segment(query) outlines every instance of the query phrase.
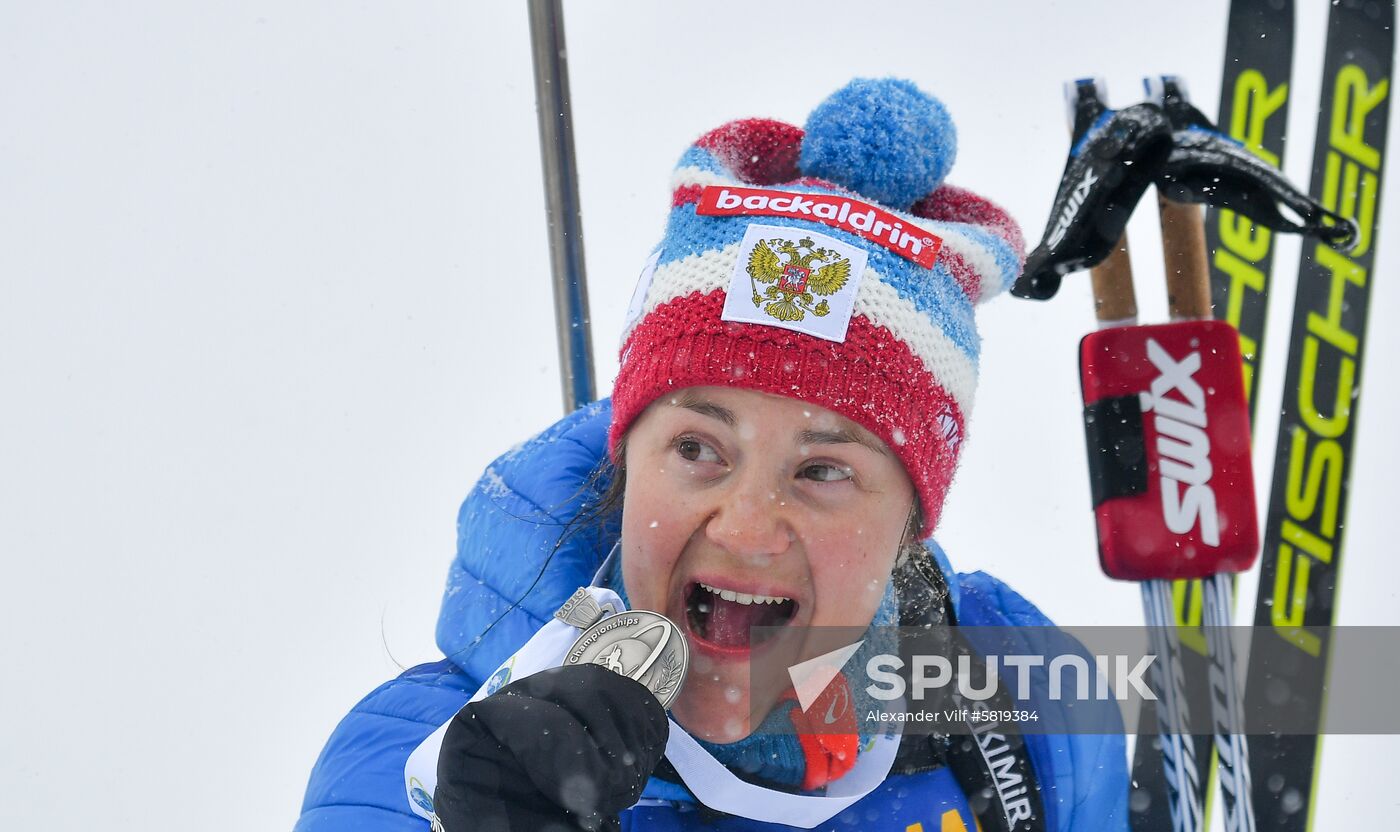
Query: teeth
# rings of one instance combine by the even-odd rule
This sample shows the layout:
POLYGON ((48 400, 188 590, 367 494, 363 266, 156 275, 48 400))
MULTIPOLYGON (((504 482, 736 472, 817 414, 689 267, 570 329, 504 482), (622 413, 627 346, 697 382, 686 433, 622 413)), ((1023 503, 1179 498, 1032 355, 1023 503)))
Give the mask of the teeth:
POLYGON ((790 601, 791 599, 779 596, 770 596, 744 593, 726 589, 720 589, 700 582, 701 587, 711 593, 718 595, 725 600, 746 605, 757 604, 776 604, 790 601))

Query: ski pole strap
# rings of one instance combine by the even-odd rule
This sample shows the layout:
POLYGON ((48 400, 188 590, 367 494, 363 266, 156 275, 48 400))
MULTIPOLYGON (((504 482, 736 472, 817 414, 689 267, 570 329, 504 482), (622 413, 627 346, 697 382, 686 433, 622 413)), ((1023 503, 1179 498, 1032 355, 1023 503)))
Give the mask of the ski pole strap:
POLYGON ((1326 207, 1288 181, 1274 164, 1256 155, 1239 140, 1223 133, 1187 100, 1184 83, 1176 75, 1144 79, 1148 94, 1166 113, 1173 131, 1173 148, 1156 176, 1157 188, 1171 200, 1186 203, 1204 203, 1242 213, 1260 224, 1277 230, 1311 235, 1334 247, 1347 251, 1357 243, 1359 229, 1353 221, 1326 207))
POLYGON ((1281 186, 1265 191, 1271 199, 1241 200, 1240 211, 1265 226, 1278 230, 1317 238, 1328 245, 1345 252, 1352 250, 1359 240, 1359 229, 1355 221, 1329 209, 1283 182, 1281 186), (1280 209, 1281 204, 1301 219, 1295 221, 1286 216, 1280 209))

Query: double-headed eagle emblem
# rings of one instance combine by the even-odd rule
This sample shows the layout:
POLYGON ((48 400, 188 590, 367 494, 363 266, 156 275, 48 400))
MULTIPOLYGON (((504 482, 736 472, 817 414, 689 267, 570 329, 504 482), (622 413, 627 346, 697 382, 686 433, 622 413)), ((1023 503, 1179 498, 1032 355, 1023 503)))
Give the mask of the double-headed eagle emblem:
POLYGON ((759 241, 752 250, 747 267, 753 291, 752 303, 766 314, 780 321, 794 322, 803 320, 808 312, 818 317, 826 316, 830 310, 827 300, 823 299, 814 305, 815 295, 829 296, 841 290, 850 277, 851 264, 849 259, 830 249, 816 248, 813 239, 804 237, 794 245, 790 240, 779 238, 759 241), (767 286, 760 295, 759 282, 767 286))

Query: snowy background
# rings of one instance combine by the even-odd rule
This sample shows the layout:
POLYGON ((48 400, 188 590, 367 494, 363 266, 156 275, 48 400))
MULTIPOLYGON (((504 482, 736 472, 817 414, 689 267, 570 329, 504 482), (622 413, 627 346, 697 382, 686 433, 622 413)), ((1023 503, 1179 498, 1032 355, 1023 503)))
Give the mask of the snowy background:
MULTIPOLYGON (((11 829, 289 829, 320 745, 354 701, 402 667, 437 658, 433 630, 459 502, 492 457, 559 417, 560 407, 526 13, 523 3, 5 2, 0 3, 0 653, 0 827, 11 829)), ((1060 83, 1077 75, 1106 75, 1115 104, 1137 101, 1143 74, 1182 73, 1203 111, 1216 113, 1227 4, 1197 0, 1156 8, 1113 2, 886 3, 595 2, 565 3, 589 278, 601 390, 610 386, 621 322, 639 267, 663 227, 673 160, 696 135, 734 116, 765 115, 796 122, 852 75, 905 75, 944 99, 960 127, 960 156, 949 180, 998 199, 1038 238, 1068 148, 1060 83)), ((1074 347, 1093 323, 1086 279, 1073 279, 1051 305, 1002 299, 983 310, 983 377, 964 464, 939 536, 958 566, 994 571, 1066 624, 1136 623, 1141 619, 1137 589, 1098 574, 1084 468, 1074 347)), ((1341 591, 1343 623, 1400 624, 1386 516, 1393 509, 1400 389, 1388 383, 1400 343, 1396 191, 1386 190, 1341 591)), ((1400 751, 1400 739, 1328 738, 1318 801, 1328 829, 1363 824, 1398 804, 1385 769, 1364 759, 1400 751)), ((1327 4, 1300 2, 1287 172, 1307 184, 1327 4)), ((1140 211, 1131 229, 1145 319, 1165 318, 1154 212, 1140 211)), ((1274 340, 1262 378, 1261 458, 1271 456, 1286 351, 1274 340)), ((1299 245, 1280 244, 1269 333, 1287 333, 1299 245)), ((1242 617, 1249 615, 1256 581, 1244 579, 1242 617)))

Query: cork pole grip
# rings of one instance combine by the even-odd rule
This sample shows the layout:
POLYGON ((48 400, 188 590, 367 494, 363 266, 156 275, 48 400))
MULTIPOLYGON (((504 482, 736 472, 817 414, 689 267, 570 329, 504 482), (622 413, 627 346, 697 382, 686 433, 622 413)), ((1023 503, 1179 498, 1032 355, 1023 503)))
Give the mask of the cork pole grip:
POLYGON ((1175 320, 1208 319, 1212 317, 1208 261, 1202 208, 1197 205, 1170 201, 1159 193, 1158 198, 1170 317, 1175 320))
POLYGON ((1119 240, 1110 254, 1103 262, 1091 269, 1091 283, 1095 304, 1096 317, 1101 326, 1128 325, 1136 322, 1137 312, 1126 232, 1119 240))

